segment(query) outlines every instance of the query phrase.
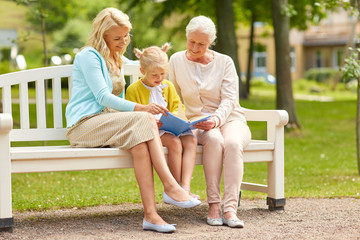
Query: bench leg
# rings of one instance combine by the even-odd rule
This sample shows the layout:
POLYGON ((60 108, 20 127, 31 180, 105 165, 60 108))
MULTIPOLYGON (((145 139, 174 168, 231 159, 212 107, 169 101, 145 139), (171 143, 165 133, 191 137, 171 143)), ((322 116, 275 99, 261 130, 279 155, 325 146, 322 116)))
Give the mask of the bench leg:
POLYGON ((241 193, 242 195, 241 189, 239 193, 238 203, 238 207, 240 207, 241 193))
POLYGON ((268 136, 272 136, 269 141, 274 141, 275 145, 273 156, 274 158, 272 162, 268 162, 267 166, 268 186, 268 190, 267 203, 270 211, 277 210, 284 210, 285 201, 284 190, 284 134, 284 130, 283 126, 279 127, 278 126, 274 128, 268 126, 268 136))
POLYGON ((12 231, 13 223, 12 209, 11 186, 11 166, 10 153, 10 149, 9 134, 2 134, 0 131, 0 231, 12 231))
POLYGON ((284 210, 284 208, 286 200, 285 198, 276 199, 268 197, 267 198, 267 204, 269 208, 270 211, 283 210, 284 210))
POLYGON ((11 232, 12 234, 13 230, 13 225, 14 223, 13 218, 3 218, 1 219, 0 220, 0 232, 11 232))

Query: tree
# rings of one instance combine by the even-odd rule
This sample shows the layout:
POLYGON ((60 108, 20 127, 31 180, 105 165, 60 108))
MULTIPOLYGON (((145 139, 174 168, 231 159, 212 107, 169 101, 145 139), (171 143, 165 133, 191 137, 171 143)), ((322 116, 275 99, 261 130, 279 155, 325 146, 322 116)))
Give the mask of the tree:
MULTIPOLYGON (((216 15, 217 23, 218 35, 218 39, 216 45, 216 49, 220 52, 225 54, 229 56, 233 59, 239 77, 240 77, 240 72, 241 73, 239 64, 238 53, 238 49, 237 38, 235 32, 235 25, 234 12, 232 0, 215 0, 216 15)), ((248 98, 248 93, 245 88, 242 87, 242 82, 239 78, 239 98, 248 98)))
POLYGON ((48 66, 48 51, 47 42, 46 38, 47 34, 62 28, 66 23, 69 18, 73 16, 71 9, 72 9, 72 5, 71 1, 65 0, 50 1, 44 0, 12 0, 19 4, 26 6, 29 10, 27 18, 30 23, 34 26, 34 28, 40 32, 42 36, 42 40, 44 57, 44 66, 48 66))
POLYGON ((278 109, 284 109, 288 112, 289 116, 289 122, 287 126, 293 128, 301 127, 296 115, 295 104, 293 96, 292 84, 290 68, 290 55, 289 32, 290 25, 289 22, 289 15, 292 13, 287 0, 272 0, 272 5, 274 33, 275 44, 276 66, 276 76, 277 82, 276 86, 277 94, 276 101, 276 105, 278 109))
POLYGON ((345 59, 345 64, 344 66, 341 70, 346 78, 347 77, 348 77, 356 79, 358 84, 357 85, 357 108, 356 113, 357 111, 356 118, 356 140, 357 152, 358 172, 359 176, 360 174, 360 62, 359 58, 360 48, 354 49, 350 48, 351 53, 349 57, 345 59))
POLYGON ((252 77, 251 74, 252 63, 252 59, 253 55, 255 42, 254 43, 255 35, 255 22, 261 21, 262 22, 271 22, 271 11, 268 11, 268 9, 271 9, 271 2, 264 0, 253 1, 251 0, 242 0, 236 2, 239 7, 238 11, 241 18, 237 20, 244 23, 250 25, 249 44, 247 64, 246 75, 245 89, 248 95, 250 94, 250 81, 252 77))

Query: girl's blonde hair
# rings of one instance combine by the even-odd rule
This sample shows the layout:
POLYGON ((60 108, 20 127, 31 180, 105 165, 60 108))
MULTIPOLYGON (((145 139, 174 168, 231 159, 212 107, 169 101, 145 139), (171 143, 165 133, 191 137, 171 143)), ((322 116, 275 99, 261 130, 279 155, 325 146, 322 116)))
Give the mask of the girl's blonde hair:
POLYGON ((104 58, 109 69, 115 69, 122 66, 123 61, 121 57, 125 51, 130 42, 130 38, 129 34, 126 38, 126 47, 120 52, 116 52, 114 57, 116 63, 120 66, 116 66, 111 60, 110 51, 104 39, 104 35, 111 27, 115 26, 126 27, 129 31, 133 28, 130 21, 128 15, 119 10, 115 8, 106 8, 101 11, 94 19, 92 25, 92 30, 88 39, 86 45, 95 48, 104 58))
POLYGON ((157 46, 153 46, 143 49, 142 51, 136 48, 134 49, 135 55, 139 58, 140 62, 140 67, 146 71, 151 70, 157 68, 161 68, 166 70, 167 72, 169 65, 168 60, 168 56, 166 53, 171 47, 171 43, 165 43, 161 48, 157 46))

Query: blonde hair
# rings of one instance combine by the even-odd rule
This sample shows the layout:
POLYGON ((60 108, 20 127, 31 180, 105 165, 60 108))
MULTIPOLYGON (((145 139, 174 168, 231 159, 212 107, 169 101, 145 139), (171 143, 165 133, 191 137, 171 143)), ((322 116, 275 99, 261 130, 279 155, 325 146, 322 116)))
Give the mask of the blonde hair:
POLYGON ((139 58, 140 62, 140 67, 146 71, 151 70, 157 68, 161 68, 166 70, 167 72, 169 65, 168 60, 168 56, 166 53, 171 47, 171 43, 165 43, 161 48, 157 46, 153 46, 143 49, 142 51, 136 48, 134 49, 135 55, 139 58))
POLYGON ((106 8, 101 11, 94 19, 92 25, 92 30, 88 39, 86 45, 95 48, 104 58, 109 69, 116 69, 116 67, 121 67, 123 62, 122 58, 121 58, 126 49, 130 42, 130 37, 128 34, 126 41, 126 47, 120 52, 116 52, 114 57, 116 62, 120 66, 116 66, 111 60, 110 51, 104 39, 104 35, 111 27, 115 26, 126 27, 129 31, 133 28, 130 21, 128 15, 119 10, 115 8, 106 8))

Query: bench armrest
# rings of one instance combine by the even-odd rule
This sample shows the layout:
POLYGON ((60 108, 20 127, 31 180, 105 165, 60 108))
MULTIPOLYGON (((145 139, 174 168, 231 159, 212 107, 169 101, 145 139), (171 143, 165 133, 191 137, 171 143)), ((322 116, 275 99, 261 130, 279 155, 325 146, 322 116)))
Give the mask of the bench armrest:
POLYGON ((289 116, 288 118, 288 113, 284 110, 253 110, 244 108, 245 115, 247 121, 263 121, 267 122, 267 140, 273 142, 277 145, 284 145, 284 127, 288 122, 289 116))
POLYGON ((13 126, 13 120, 11 115, 6 113, 0 113, 0 133, 9 133, 13 126))
POLYGON ((287 124, 289 117, 288 118, 288 113, 284 110, 255 110, 244 108, 243 108, 246 118, 247 121, 263 121, 270 122, 276 126, 284 126, 287 124))

